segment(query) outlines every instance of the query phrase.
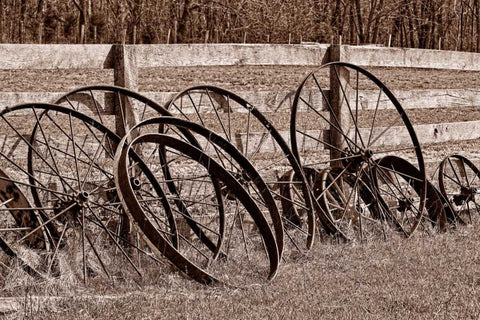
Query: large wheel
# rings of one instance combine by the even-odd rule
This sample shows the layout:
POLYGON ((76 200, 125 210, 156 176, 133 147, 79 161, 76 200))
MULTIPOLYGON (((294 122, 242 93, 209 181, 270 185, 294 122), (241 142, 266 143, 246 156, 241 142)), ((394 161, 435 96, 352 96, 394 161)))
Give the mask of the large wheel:
MULTIPOLYGON (((368 185, 375 185, 372 175, 373 169, 378 166, 377 160, 387 155, 394 154, 407 159, 419 170, 420 189, 419 196, 418 211, 411 224, 403 230, 408 237, 413 233, 421 221, 426 197, 426 182, 424 162, 417 136, 404 110, 388 88, 369 72, 355 65, 339 62, 334 62, 324 65, 310 74, 303 80, 296 93, 292 108, 290 127, 290 135, 293 153, 302 165, 320 170, 329 166, 343 167, 348 173, 361 178, 368 185)), ((326 216, 321 218, 325 228, 329 233, 346 236, 340 226, 326 216)))
MULTIPOLYGON (((137 131, 158 133, 163 132, 189 143, 200 148, 200 145, 211 154, 212 159, 222 164, 224 168, 240 181, 252 198, 262 210, 269 223, 270 227, 275 231, 275 238, 279 253, 283 250, 283 225, 275 202, 266 183, 250 162, 231 144, 225 139, 204 127, 198 124, 172 117, 158 117, 145 120, 132 128, 123 140, 125 141, 137 131)), ((212 251, 216 251, 217 246, 203 235, 202 229, 192 217, 195 210, 191 210, 195 202, 182 203, 182 192, 186 189, 198 189, 197 181, 190 179, 187 175, 180 183, 174 179, 170 178, 170 163, 176 159, 169 159, 162 145, 158 145, 158 149, 141 150, 145 159, 145 163, 153 173, 159 170, 167 177, 165 186, 160 186, 172 196, 172 204, 185 215, 186 221, 193 231, 212 251)), ((212 189, 216 191, 220 188, 219 196, 228 199, 234 199, 236 195, 225 192, 220 186, 212 189)), ((203 182, 218 184, 213 175, 210 180, 206 178, 203 182)), ((222 200, 218 199, 218 206, 219 211, 223 210, 222 200)), ((206 200, 200 198, 200 203, 206 200)))
POLYGON ((438 176, 439 188, 442 194, 454 209, 460 221, 471 222, 477 218, 480 209, 479 202, 476 196, 480 191, 480 172, 473 162, 463 156, 456 154, 445 157, 440 164, 438 176))
MULTIPOLYGON (((297 247, 302 251, 311 247, 314 239, 315 222, 311 200, 304 174, 291 152, 280 131, 275 130, 274 124, 262 114, 259 110, 237 95, 221 88, 210 86, 197 86, 186 89, 175 96, 164 107, 173 115, 204 126, 222 137, 235 146, 258 171, 276 199, 278 208, 282 208, 282 216, 285 233, 285 245, 291 248, 297 247), (283 196, 278 186, 286 183, 295 185, 295 189, 300 195, 293 200, 283 196), (294 181, 287 181, 279 179, 282 175, 292 169, 294 181)), ((283 118, 277 122, 285 122, 283 118)), ((269 114, 272 118, 275 114, 269 114)))
POLYGON ((278 249, 272 232, 260 209, 239 181, 219 163, 189 143, 170 136, 159 134, 146 134, 134 139, 130 145, 121 145, 116 158, 115 179, 122 201, 141 229, 159 251, 168 256, 175 257, 170 259, 178 268, 199 282, 211 283, 219 281, 230 285, 241 286, 273 278, 277 272, 279 260, 278 249), (198 234, 190 236, 178 227, 178 244, 174 246, 163 228, 170 214, 177 224, 190 220, 201 232, 202 237, 207 237, 216 247, 212 252, 198 234), (138 146, 144 153, 142 164, 146 163, 151 170, 139 169, 146 174, 139 176, 135 173, 138 162, 127 155, 138 146), (162 209, 165 197, 171 201, 180 201, 188 207, 188 211, 162 209), (175 193, 157 194, 158 190, 168 190, 167 184, 172 181, 176 184, 175 193), (138 192, 132 183, 133 179, 138 179, 143 189, 151 192, 138 192), (161 156, 170 160, 166 163, 155 157, 159 144, 162 148, 161 156), (168 174, 160 167, 168 164, 168 174), (145 153, 148 149, 154 151, 145 153))
POLYGON ((30 229, 16 243, 25 244, 31 236, 41 230, 47 235, 50 244, 48 270, 59 270, 61 276, 86 282, 118 279, 135 280, 150 275, 156 276, 164 267, 165 263, 152 256, 150 250, 137 233, 131 231, 125 220, 122 206, 117 196, 113 176, 113 159, 115 148, 120 141, 119 137, 95 120, 71 109, 49 104, 25 104, 2 110, 0 114, 0 127, 9 133, 2 141, 3 149, 0 153, 0 162, 5 175, 0 177, 3 182, 13 182, 20 190, 28 202, 37 212, 38 226, 30 229))

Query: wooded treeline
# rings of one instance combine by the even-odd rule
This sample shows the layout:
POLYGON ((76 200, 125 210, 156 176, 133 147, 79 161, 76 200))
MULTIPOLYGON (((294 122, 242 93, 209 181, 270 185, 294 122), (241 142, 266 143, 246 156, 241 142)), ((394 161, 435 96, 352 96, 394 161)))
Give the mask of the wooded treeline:
POLYGON ((207 43, 288 43, 311 42, 357 44, 377 44, 394 46, 472 51, 480 51, 480 0, 220 0, 216 1, 198 0, 20 0, 0 0, 0 41, 4 43, 207 43))

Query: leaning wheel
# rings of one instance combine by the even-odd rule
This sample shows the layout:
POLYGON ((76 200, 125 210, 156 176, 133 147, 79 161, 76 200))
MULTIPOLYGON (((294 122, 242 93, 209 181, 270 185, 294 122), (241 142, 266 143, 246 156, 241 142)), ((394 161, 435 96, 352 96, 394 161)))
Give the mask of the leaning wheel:
POLYGON ((437 189, 429 182, 427 182, 425 212, 421 213, 421 194, 424 185, 420 171, 408 161, 402 158, 394 156, 387 156, 378 160, 373 172, 375 178, 376 186, 375 187, 380 197, 379 205, 382 210, 384 217, 394 229, 406 235, 413 225, 419 223, 418 229, 431 233, 435 228, 440 231, 444 231, 446 227, 446 220, 448 205, 437 189), (421 214, 421 222, 417 222, 417 218, 421 214))
MULTIPOLYGON (((306 77, 297 90, 292 109, 290 127, 290 135, 293 153, 302 166, 312 167, 320 170, 328 166, 335 166, 344 168, 346 172, 362 178, 367 185, 374 185, 372 170, 379 165, 376 160, 390 154, 398 155, 409 160, 419 171, 420 191, 417 215, 403 231, 408 236, 414 232, 421 220, 426 196, 426 182, 424 162, 419 143, 412 125, 402 107, 387 87, 369 72, 355 65, 339 62, 335 62, 324 65, 306 77)), ((327 231, 333 234, 342 234, 341 228, 328 218, 320 217, 327 231)))
POLYGON ((440 191, 449 202, 454 209, 459 218, 464 221, 472 222, 478 215, 480 209, 478 200, 476 196, 480 191, 480 171, 470 160, 460 155, 454 154, 447 157, 440 163, 438 177, 440 191))
POLYGON ((315 197, 329 217, 330 220, 343 231, 347 238, 364 242, 384 237, 388 229, 387 225, 381 211, 379 209, 377 197, 374 190, 362 180, 362 177, 354 175, 343 168, 338 167, 334 168, 327 168, 321 171, 314 183, 313 188, 315 197))
POLYGON ((273 278, 277 271, 279 260, 278 249, 272 232, 260 209, 237 179, 219 163, 189 143, 166 135, 158 134, 146 134, 134 139, 130 145, 120 145, 116 160, 115 177, 122 201, 140 228, 158 250, 170 258, 177 267, 199 282, 210 283, 219 281, 231 285, 238 286, 273 278), (165 230, 167 220, 173 220, 178 229, 178 243, 174 245, 165 230), (193 222, 197 229, 196 234, 189 234, 179 226, 185 224, 186 220, 193 222), (129 157, 131 150, 138 147, 145 152, 142 161, 129 157), (177 210, 165 200, 182 202, 189 212, 177 210), (172 180, 176 185, 174 194, 164 194, 162 190, 169 190, 167 186, 172 180), (135 175, 137 165, 146 163, 149 169, 139 168, 144 175, 135 175), (208 247, 201 237, 205 237, 215 245, 214 250, 208 247), (138 179, 141 187, 137 189, 132 184, 133 179, 138 179), (158 159, 158 155, 170 160, 166 162, 158 159), (160 167, 168 164, 168 173, 160 167))
MULTIPOLYGON (((265 216, 270 218, 268 223, 275 232, 275 239, 280 253, 282 248, 278 243, 283 243, 283 225, 277 207, 266 183, 250 162, 231 144, 225 139, 204 127, 198 124, 172 117, 158 117, 145 120, 132 128, 122 140, 125 141, 139 131, 156 133, 160 131, 189 143, 196 147, 202 147, 210 153, 212 158, 219 163, 238 180, 240 181, 252 198, 261 209, 265 216)), ((161 188, 169 193, 169 197, 176 200, 171 203, 186 216, 185 222, 204 244, 212 251, 217 251, 217 246, 204 235, 202 228, 192 216, 196 212, 192 209, 195 205, 195 200, 190 199, 188 203, 183 203, 182 199, 187 199, 182 195, 185 190, 194 190, 199 188, 193 184, 198 183, 187 176, 180 183, 174 179, 170 178, 170 163, 175 161, 175 158, 170 159, 171 153, 166 154, 164 147, 158 144, 158 149, 141 150, 145 159, 145 164, 154 175, 160 169, 167 178, 161 188)), ((227 192, 218 186, 212 189, 219 193, 217 197, 225 198, 229 200, 235 199, 235 195, 227 192)), ((223 199, 218 199, 218 210, 221 215, 223 208, 223 199)), ((210 177, 212 185, 218 185, 214 177, 210 177)), ((137 147, 137 152, 142 149, 137 147)), ((205 198, 200 200, 205 203, 205 198)), ((207 178, 202 182, 208 182, 207 178)))
POLYGON ((10 134, 3 139, 3 150, 0 154, 0 162, 5 174, 0 180, 13 182, 20 190, 28 202, 38 213, 39 225, 27 231, 16 243, 23 244, 34 234, 41 230, 47 235, 51 246, 47 272, 51 269, 60 271, 61 276, 82 280, 86 282, 118 279, 135 280, 144 276, 155 274, 164 269, 165 263, 152 256, 150 250, 137 233, 133 233, 125 222, 123 210, 116 193, 113 176, 113 153, 120 138, 95 120, 71 109, 49 104, 25 104, 3 110, 0 114, 0 127, 10 134))
MULTIPOLYGON (((216 133, 238 148, 248 161, 256 168, 276 199, 278 207, 283 209, 282 217, 284 222, 286 238, 285 245, 292 246, 304 250, 311 247, 314 239, 315 221, 312 210, 310 195, 304 175, 283 138, 282 133, 276 130, 273 124, 260 111, 236 94, 220 88, 209 86, 195 86, 187 89, 179 93, 165 106, 173 115, 204 126, 216 133), (293 201, 283 196, 276 186, 286 181, 280 181, 279 177, 289 170, 293 170, 295 181, 289 181, 301 195, 293 201), (297 214, 294 221, 290 220, 292 207, 297 214)), ((283 246, 279 240, 280 252, 283 246)), ((281 124, 285 119, 278 119, 281 124)), ((281 232, 276 230, 277 235, 281 232)))

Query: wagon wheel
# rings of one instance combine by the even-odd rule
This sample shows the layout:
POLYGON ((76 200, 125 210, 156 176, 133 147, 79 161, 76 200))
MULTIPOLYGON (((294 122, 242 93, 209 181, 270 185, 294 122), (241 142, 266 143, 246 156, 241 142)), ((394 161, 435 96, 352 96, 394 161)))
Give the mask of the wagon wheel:
MULTIPOLYGON (((197 147, 201 145, 212 154, 212 158, 218 162, 238 180, 239 180, 260 208, 270 216, 275 224, 277 230, 282 231, 282 226, 275 202, 265 182, 250 162, 231 144, 225 139, 204 127, 198 124, 172 117, 158 117, 146 120, 133 127, 123 140, 125 141, 131 133, 137 131, 157 133, 164 132, 197 147), (188 138, 183 134, 189 133, 188 138)), ((143 150, 146 165, 153 174, 161 169, 161 175, 166 177, 166 185, 161 187, 173 199, 176 207, 186 218, 186 222, 197 236, 213 252, 217 252, 217 247, 204 233, 201 226, 192 216, 195 212, 192 207, 206 201, 202 198, 200 202, 190 199, 187 203, 183 203, 182 199, 187 199, 182 192, 194 188, 199 188, 195 185, 196 181, 189 179, 187 175, 180 183, 171 177, 169 170, 171 162, 176 160, 168 157, 162 146, 158 144, 158 149, 143 150)), ((218 207, 219 211, 223 210, 223 198, 230 200, 235 199, 235 195, 227 192, 218 186, 213 188, 220 199, 211 198, 218 207)), ((212 183, 214 187, 219 183, 211 176, 210 181, 206 178, 204 183, 212 183)), ((276 232, 276 242, 283 241, 283 233, 276 232)))
MULTIPOLYGON (((382 218, 387 220, 394 229, 407 235, 407 230, 411 230, 413 224, 417 223, 417 216, 423 212, 420 212, 421 194, 424 185, 420 171, 412 164, 406 160, 395 156, 387 156, 378 160, 373 172, 376 184, 376 189, 380 196, 380 207, 384 216, 382 218)), ((432 232, 434 227, 444 232, 446 226, 446 211, 445 209, 448 205, 438 191, 431 183, 427 182, 425 209, 418 228, 427 232, 432 232)))
MULTIPOLYGON (((305 216, 303 208, 302 208, 293 204, 298 203, 303 203, 301 186, 294 182, 300 180, 295 174, 294 170, 287 170, 279 179, 277 186, 280 196, 281 207, 287 223, 284 228, 296 228, 297 226, 302 224, 302 217, 305 216)), ((318 172, 317 169, 305 167, 302 168, 307 184, 312 188, 318 172)))
POLYGON ((113 151, 120 138, 96 121, 74 110, 48 104, 25 104, 3 110, 0 114, 0 127, 10 134, 1 141, 3 148, 0 152, 0 162, 7 177, 0 177, 4 181, 13 181, 28 201, 41 215, 41 224, 20 236, 16 243, 23 244, 35 233, 42 229, 47 233, 52 246, 46 272, 58 269, 63 276, 87 282, 108 279, 131 279, 135 281, 141 277, 159 273, 165 263, 152 256, 150 251, 136 233, 130 233, 127 238, 123 232, 129 228, 125 224, 122 206, 116 195, 113 176, 113 151))
POLYGON ((329 168, 322 169, 313 185, 313 189, 315 197, 325 211, 329 215, 329 219, 344 232, 347 238, 360 241, 370 241, 385 235, 388 228, 385 223, 378 205, 375 191, 367 184, 363 180, 361 176, 357 176, 339 167, 329 168))
MULTIPOLYGON (((146 126, 140 126, 135 130, 128 131, 137 121, 141 121, 147 118, 160 115, 169 116, 170 112, 165 109, 152 100, 144 96, 121 87, 101 85, 89 86, 77 89, 70 92, 57 99, 56 103, 75 110, 79 110, 93 117, 113 130, 122 135, 129 131, 129 140, 142 133, 142 130, 146 130, 146 126), (116 113, 117 121, 115 123, 110 115, 116 113), (135 110, 135 114, 129 113, 129 110, 135 110)), ((266 209, 270 214, 272 222, 272 227, 275 228, 275 233, 280 252, 282 251, 283 241, 283 230, 281 226, 282 223, 278 217, 279 216, 278 209, 275 205, 269 204, 266 209)), ((199 145, 193 135, 187 130, 180 129, 176 133, 195 145, 199 145)), ((180 201, 176 201, 175 206, 182 211, 186 211, 186 206, 180 201)), ((175 193, 175 185, 172 183, 168 183, 168 188, 175 193)), ((214 245, 206 240, 206 245, 214 250, 214 245)))
MULTIPOLYGON (((195 86, 187 89, 177 94, 165 106, 173 115, 204 126, 226 139, 238 149, 259 172, 277 201, 277 206, 283 209, 282 217, 285 235, 287 239, 284 244, 278 241, 281 253, 283 245, 293 246, 302 250, 310 248, 313 243, 314 237, 315 224, 310 197, 302 171, 292 154, 282 135, 264 115, 256 108, 240 97, 233 93, 223 89, 211 86, 195 86), (279 181, 279 177, 289 170, 293 170, 295 181, 287 183, 296 185, 301 194, 301 202, 296 201, 284 206, 290 200, 284 198, 278 189, 278 185, 286 182, 279 181), (294 221, 289 220, 292 205, 302 215, 294 221)), ((281 230, 275 229, 276 235, 280 234, 281 230)), ((278 225, 273 220, 270 225, 278 225)))
MULTIPOLYGON (((230 285, 239 286, 273 278, 277 272, 279 259, 278 251, 274 236, 260 209, 237 179, 233 176, 219 163, 200 150, 189 143, 170 136, 159 134, 144 134, 133 140, 131 144, 117 151, 115 177, 121 198, 128 210, 150 241, 155 244, 159 251, 166 255, 177 255, 177 259, 172 259, 173 263, 181 270, 199 282, 211 283, 219 281, 230 285), (176 182, 179 193, 174 195, 186 204, 191 204, 191 209, 201 211, 199 214, 186 219, 194 219, 196 224, 218 247, 214 254, 199 241, 197 237, 189 237, 179 228, 179 241, 177 249, 165 237, 162 224, 164 220, 160 200, 166 197, 155 192, 160 189, 154 185, 166 186, 166 179, 176 182), (168 162, 169 175, 164 175, 164 170, 156 170, 154 175, 137 176, 134 174, 137 161, 128 157, 129 151, 141 144, 141 150, 158 150, 158 145, 163 146, 162 156, 172 160, 168 162), (136 192, 130 182, 133 177, 140 179, 143 189, 151 190, 150 194, 136 192), (220 183, 222 190, 219 194, 216 183, 220 183), (218 206, 221 206, 223 214, 219 214, 218 206), (253 224, 246 226, 245 222, 250 220, 253 224), (200 220, 202 215, 207 219, 200 220), (248 215, 250 219, 242 217, 248 215)), ((151 152, 143 161, 153 168, 155 162, 160 166, 162 161, 153 161, 150 156, 159 153, 151 152)), ((186 217, 182 211, 172 210, 176 222, 184 221, 186 217)))
MULTIPOLYGON (((355 176, 360 176, 366 184, 375 185, 372 176, 372 169, 377 166, 376 160, 390 154, 399 155, 411 161, 418 170, 421 187, 418 206, 418 214, 409 226, 403 230, 407 236, 414 232, 421 220, 426 196, 426 183, 424 163, 419 143, 413 128, 404 110, 388 88, 370 73, 359 67, 347 63, 335 62, 324 65, 306 77, 297 90, 292 109, 290 127, 290 135, 293 153, 302 166, 312 167, 320 170, 327 166, 339 166, 355 176)), ((319 215, 326 230, 333 234, 342 235, 342 230, 326 216, 319 215)))
POLYGON ((446 157, 440 164, 438 176, 439 188, 442 194, 448 201, 455 211, 461 221, 468 221, 471 223, 479 211, 479 203, 476 197, 480 189, 480 171, 470 160, 460 155, 454 154, 446 157))

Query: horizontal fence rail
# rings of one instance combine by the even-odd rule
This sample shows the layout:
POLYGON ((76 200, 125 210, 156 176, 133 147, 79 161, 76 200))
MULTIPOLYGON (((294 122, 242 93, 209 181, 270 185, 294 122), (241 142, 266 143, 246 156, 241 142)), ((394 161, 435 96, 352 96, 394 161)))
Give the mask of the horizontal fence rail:
MULTIPOLYGON (((480 54, 464 52, 399 48, 389 48, 374 46, 361 46, 314 44, 286 45, 266 44, 188 44, 166 45, 31 45, 1 44, 0 49, 0 69, 16 70, 35 69, 114 69, 114 84, 129 88, 136 91, 138 87, 138 69, 143 68, 214 66, 260 66, 265 65, 290 66, 311 66, 312 70, 328 61, 342 61, 365 67, 424 68, 475 71, 480 71, 480 54)), ((449 108, 475 107, 480 105, 480 88, 447 89, 392 90, 404 109, 449 108)), ((468 121, 436 124, 414 124, 421 143, 431 143, 475 139, 480 138, 480 121, 468 121)), ((269 91, 239 90, 235 92, 263 112, 270 113, 280 112, 289 113, 295 91, 269 91)), ((53 102, 63 92, 0 92, 0 106, 5 107, 27 102, 53 102)), ((143 94, 162 105, 175 94, 174 92, 143 92, 143 94)), ((361 105, 362 110, 370 110, 376 106, 376 95, 365 90, 361 105)), ((288 131, 281 127, 281 134, 288 140, 288 131)), ((106 114, 114 115, 116 111, 106 108, 106 114)), ((322 101, 321 97, 311 96, 312 101, 322 101)), ((384 142, 394 144, 399 142, 392 140, 384 142)), ((239 136, 238 141, 243 141, 244 137, 239 136)), ((398 138, 403 135, 399 131, 398 138)))

